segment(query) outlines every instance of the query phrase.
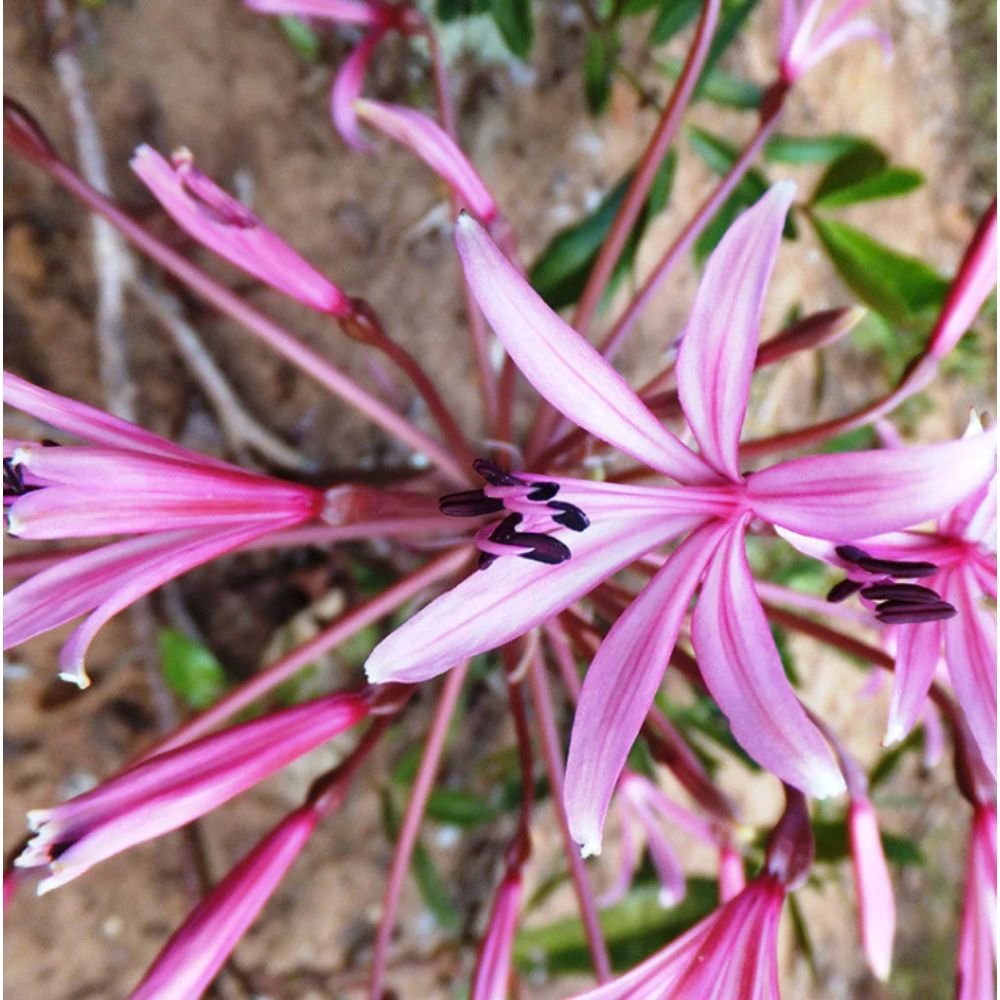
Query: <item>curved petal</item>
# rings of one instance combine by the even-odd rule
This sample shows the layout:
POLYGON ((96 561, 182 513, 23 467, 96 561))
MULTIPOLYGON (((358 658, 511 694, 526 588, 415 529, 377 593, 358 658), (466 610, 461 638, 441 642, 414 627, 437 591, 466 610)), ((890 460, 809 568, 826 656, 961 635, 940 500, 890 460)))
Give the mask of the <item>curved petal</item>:
POLYGON ((598 520, 580 535, 565 530, 555 534, 568 544, 573 554, 568 563, 545 565, 512 556, 503 557, 487 569, 478 571, 432 602, 376 646, 364 667, 372 684, 391 681, 420 682, 440 674, 458 662, 510 641, 563 609, 636 558, 699 523, 699 517, 658 517, 598 520))
POLYGON ((908 734, 920 716, 937 667, 941 659, 942 639, 943 634, 940 622, 929 622, 896 627, 897 644, 892 695, 886 732, 883 742, 887 746, 897 743, 908 734))
POLYGON ((701 673, 710 693, 729 720, 734 737, 753 758, 784 781, 813 797, 823 798, 843 792, 845 782, 826 742, 805 712, 788 681, 765 616, 756 595, 745 552, 742 526, 731 529, 709 566, 693 617, 692 637, 701 673))
POLYGON ((945 654, 951 683, 985 763, 995 778, 997 773, 997 625, 995 617, 983 604, 973 581, 966 572, 950 573, 942 595, 958 609, 958 615, 944 622, 945 654))
POLYGON ((564 798, 570 830, 585 856, 600 853, 604 822, 614 788, 659 687, 693 593, 727 526, 714 519, 695 533, 678 548, 611 628, 586 674, 574 718, 567 761, 564 798))
POLYGON ((790 181, 774 185, 754 206, 742 214, 731 226, 707 262, 681 342, 676 367, 679 398, 686 417, 705 458, 724 476, 736 482, 740 479, 738 448, 757 352, 764 299, 777 254, 786 217, 795 193, 795 185, 790 181))
POLYGON ((456 226, 456 243, 469 287, 493 329, 522 373, 546 400, 581 427, 655 469, 681 482, 703 482, 718 479, 709 466, 663 427, 622 378, 594 348, 549 308, 471 216, 461 215, 456 226))
POLYGON ((375 50, 387 31, 384 27, 375 27, 364 37, 344 62, 336 75, 331 93, 331 113, 334 124, 346 143, 360 151, 370 152, 373 146, 362 136, 354 106, 362 92, 365 74, 375 50))
POLYGON ((253 11, 264 14, 294 15, 368 26, 378 23, 384 16, 377 5, 360 0, 244 0, 245 5, 253 11))
POLYGON ((811 41, 809 50, 802 63, 800 70, 802 72, 812 68, 840 48, 854 41, 869 40, 876 42, 882 49, 884 59, 890 62, 893 52, 891 35, 869 19, 857 19, 829 29, 825 26, 817 33, 817 37, 811 41))
POLYGON ((894 893, 879 831, 877 817, 868 799, 858 798, 849 803, 848 824, 857 907, 863 947, 871 970, 881 981, 886 981, 890 973, 896 915, 894 893))
POLYGON ((812 456, 785 462, 752 474, 747 480, 747 496, 754 511, 763 519, 802 534, 833 541, 844 542, 913 526, 946 512, 996 474, 995 434, 989 434, 941 444, 903 449, 812 456))

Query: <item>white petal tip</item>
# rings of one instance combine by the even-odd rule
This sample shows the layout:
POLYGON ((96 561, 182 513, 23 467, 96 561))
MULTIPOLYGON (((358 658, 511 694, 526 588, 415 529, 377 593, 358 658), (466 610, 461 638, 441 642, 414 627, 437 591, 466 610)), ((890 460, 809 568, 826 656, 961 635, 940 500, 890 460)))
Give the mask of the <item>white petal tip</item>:
POLYGON ((600 837, 592 837, 579 840, 581 858, 587 858, 600 856, 602 849, 602 841, 600 837))
POLYGON ((62 680, 75 685, 81 690, 87 689, 91 684, 91 680, 82 667, 76 669, 60 671, 58 677, 62 680))
POLYGON ((678 893, 674 891, 665 889, 661 889, 658 894, 658 902, 661 908, 666 909, 672 908, 682 901, 683 897, 683 893, 678 893))
POLYGON ((459 214, 456 223, 456 229, 461 231, 472 232, 479 228, 473 216, 467 210, 462 210, 459 214))
POLYGON ((833 798, 844 794, 848 789, 841 773, 837 771, 829 774, 825 774, 816 780, 812 788, 809 792, 814 798, 821 799, 833 798))

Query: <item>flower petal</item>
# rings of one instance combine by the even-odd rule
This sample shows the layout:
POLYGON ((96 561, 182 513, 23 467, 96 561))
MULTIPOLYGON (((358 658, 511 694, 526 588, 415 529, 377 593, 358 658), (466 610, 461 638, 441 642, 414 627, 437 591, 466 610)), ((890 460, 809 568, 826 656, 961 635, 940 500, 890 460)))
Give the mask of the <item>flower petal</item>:
POLYGON ((348 24, 371 25, 378 23, 384 17, 378 5, 360 0, 244 0, 245 5, 253 11, 264 14, 294 15, 304 17, 311 17, 348 24))
POLYGON ((549 308, 471 216, 461 215, 456 226, 456 243, 469 287, 494 330, 518 368, 544 398, 581 427, 659 471, 681 482, 707 482, 717 478, 709 466, 662 426, 621 377, 593 347, 549 308))
POLYGON ((886 981, 890 972, 896 916, 894 894, 874 809, 868 799, 853 799, 849 805, 848 822, 854 880, 862 942, 870 968, 879 980, 886 981))
POLYGON ((503 557, 487 569, 477 571, 416 614, 374 648, 365 666, 369 680, 376 684, 390 681, 419 682, 438 675, 460 661, 502 645, 567 607, 602 581, 646 552, 698 524, 698 516, 618 518, 595 522, 581 534, 561 530, 555 535, 567 543, 573 554, 568 563, 544 565, 514 556, 503 557))
POLYGON ((798 533, 843 543, 916 525, 943 514, 990 479, 996 471, 995 433, 935 445, 900 449, 812 456, 785 462, 752 474, 747 480, 747 494, 754 511, 765 520, 798 533))
POLYGON ((806 714, 787 679, 766 618, 757 596, 746 558, 742 526, 732 528, 708 568, 692 623, 692 638, 702 676, 713 698, 728 718, 734 737, 752 758, 787 783, 818 799, 842 793, 845 782, 826 742, 806 714))
POLYGON ((941 657, 943 632, 940 621, 915 624, 896 627, 896 652, 893 687, 884 745, 890 746, 903 739, 910 731, 919 718, 941 657))
POLYGON ((786 217, 795 193, 795 185, 790 181, 774 185, 754 206, 742 214, 731 226, 707 262, 681 342, 676 367, 679 398, 689 424, 705 458, 724 476, 736 482, 740 479, 738 448, 758 346, 764 297, 773 270, 786 217))
POLYGON ((564 798, 570 830, 585 856, 600 853, 603 827, 610 800, 628 756, 659 687, 692 596, 704 570, 727 526, 713 519, 679 547, 610 629, 586 675, 574 718, 568 755, 564 798))
POLYGON ((359 151, 370 152, 373 147, 362 135, 355 109, 355 103, 361 96, 365 75, 374 52, 387 30, 379 25, 367 33, 353 50, 337 72, 331 92, 331 115, 335 126, 346 143, 359 151))

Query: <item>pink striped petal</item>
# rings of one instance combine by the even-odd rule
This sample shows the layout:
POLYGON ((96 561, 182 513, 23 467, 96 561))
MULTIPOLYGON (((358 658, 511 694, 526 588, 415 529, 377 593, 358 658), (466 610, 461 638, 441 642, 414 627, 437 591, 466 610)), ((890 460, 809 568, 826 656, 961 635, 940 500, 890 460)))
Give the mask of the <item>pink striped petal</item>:
POLYGON ((767 286, 774 267, 786 216, 796 191, 792 181, 776 184, 731 226, 707 262, 681 343, 676 367, 679 396, 684 413, 705 458, 722 474, 734 481, 740 480, 738 447, 758 348, 761 317, 767 286))
POLYGON ((378 4, 365 2, 361 0, 244 0, 245 6, 258 13, 266 14, 293 15, 334 21, 340 23, 370 26, 382 22, 384 15, 378 4))
POLYGON ((883 743, 889 747, 906 737, 920 717, 938 665, 941 661, 943 631, 941 621, 898 626, 895 630, 896 651, 893 688, 885 737, 883 743))
POLYGON ((842 793, 845 782, 827 744, 804 711, 785 675, 766 617, 756 595, 745 552, 742 526, 731 529, 709 566, 693 617, 692 637, 702 677, 711 694, 728 719, 735 739, 757 762, 789 784, 818 799, 842 793))
POLYGON ((387 28, 379 26, 374 28, 364 36, 342 65, 336 75, 331 93, 331 114, 335 126, 346 143, 359 151, 370 152, 373 147, 362 135, 354 105, 361 96, 366 72, 375 50, 386 33, 387 28))
POLYGON ((670 477, 688 483, 712 481, 718 478, 708 465, 663 427, 625 382, 597 351, 548 307, 474 219, 464 214, 456 224, 456 242, 469 287, 499 339, 525 377, 547 401, 584 429, 670 477))
POLYGON ((567 761, 564 798, 570 830, 585 856, 600 853, 604 821, 614 788, 659 687, 695 588, 727 526, 714 519, 685 540, 613 625, 586 674, 574 719, 567 761))
POLYGON ((996 471, 995 434, 989 434, 946 443, 905 449, 811 456, 786 462, 755 472, 747 481, 747 495, 755 513, 767 521, 799 533, 833 541, 844 542, 913 526, 941 515, 988 481, 996 471))
POLYGON ((516 869, 506 875, 497 892, 487 929, 477 961, 469 996, 471 1000, 507 1000, 512 969, 511 962, 515 934, 517 926, 522 890, 522 880, 520 870, 516 869))
POLYGON ((948 673, 958 701, 965 714, 969 727, 987 766, 995 779, 997 772, 997 626, 995 615, 985 606, 970 574, 958 571, 949 574, 941 595, 958 609, 958 615, 943 622, 948 673))
POLYGON ((718 876, 720 901, 725 904, 737 896, 746 886, 745 868, 743 859, 740 853, 729 843, 724 843, 721 847, 719 853, 719 867, 718 876))
POLYGON ((888 980, 891 964, 896 915, 893 889, 883 849, 875 812, 868 799, 858 798, 849 802, 848 823, 854 880, 862 942, 869 966, 876 977, 883 981, 888 980))
POLYGON ((828 28, 824 26, 810 43, 808 52, 800 66, 800 73, 812 68, 842 47, 856 41, 868 40, 876 42, 882 49, 884 59, 888 62, 892 59, 893 50, 891 37, 886 31, 870 20, 864 19, 857 19, 836 27, 828 28))
POLYGON ((996 803, 976 807, 969 840, 958 950, 958 967, 957 1000, 994 1000, 996 993, 996 922, 997 894, 996 803))
POLYGON ((96 408, 45 390, 15 375, 3 372, 4 403, 53 427, 95 444, 190 462, 233 468, 227 464, 186 449, 139 427, 96 408))
POLYGON ((448 185, 475 216, 486 225, 492 222, 499 212, 496 203, 480 176, 453 139, 434 121, 421 113, 405 107, 362 99, 355 102, 354 109, 359 118, 408 148, 448 185))
POLYGON ((311 804, 293 812, 263 839, 212 890, 191 913, 171 938, 131 995, 130 1000, 182 1000, 203 995, 311 837, 321 816, 311 804))
POLYGON ((420 682, 444 672, 457 663, 510 641, 562 610, 607 578, 646 552, 698 524, 697 516, 622 518, 595 521, 584 533, 562 531, 555 533, 574 553, 567 563, 548 566, 513 556, 504 556, 487 569, 473 572, 469 577, 425 607, 376 646, 364 667, 373 684, 391 681, 420 682))

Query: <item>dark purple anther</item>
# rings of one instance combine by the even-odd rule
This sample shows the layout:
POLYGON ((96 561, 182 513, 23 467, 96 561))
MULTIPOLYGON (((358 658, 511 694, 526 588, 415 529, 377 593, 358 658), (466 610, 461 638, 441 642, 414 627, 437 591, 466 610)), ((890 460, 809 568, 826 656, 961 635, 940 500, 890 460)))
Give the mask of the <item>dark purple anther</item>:
POLYGON ((932 589, 914 584, 880 583, 864 587, 861 591, 861 596, 873 601, 902 601, 913 604, 933 604, 941 601, 940 595, 932 589))
POLYGON ((550 501, 559 493, 559 485, 555 483, 547 482, 536 483, 534 488, 527 496, 527 500, 538 502, 550 501))
POLYGON ((941 601, 931 604, 913 604, 901 601, 888 601, 876 608, 876 618, 883 623, 892 625, 909 624, 916 624, 949 619, 955 616, 957 612, 953 606, 945 601, 941 601))
POLYGON ((827 601, 833 603, 840 603, 862 588, 863 584, 854 580, 844 579, 833 586, 825 597, 827 601))
POLYGON ((591 525, 589 519, 584 512, 573 504, 557 501, 547 503, 548 508, 561 512, 552 516, 552 520, 576 532, 582 532, 591 525))
POLYGON ((473 464, 474 471, 491 485, 496 486, 506 486, 527 485, 525 482, 505 471, 493 461, 485 459, 476 459, 473 464))
POLYGON ((870 558, 869 554, 863 550, 853 545, 841 545, 836 547, 835 551, 838 556, 845 561, 858 565, 861 560, 870 558))
POLYGON ((880 559, 869 557, 858 561, 859 567, 870 573, 889 576, 896 578, 918 578, 932 575, 938 571, 938 567, 934 563, 919 561, 899 561, 880 559))
POLYGON ((500 512, 505 508, 502 500, 487 497, 482 490, 469 490, 445 495, 439 499, 439 511, 445 515, 459 517, 475 517, 495 514, 500 512))

